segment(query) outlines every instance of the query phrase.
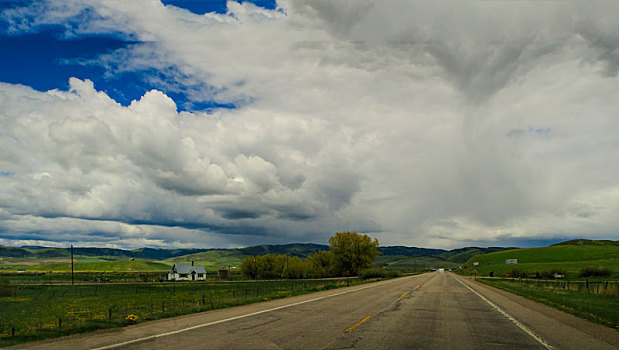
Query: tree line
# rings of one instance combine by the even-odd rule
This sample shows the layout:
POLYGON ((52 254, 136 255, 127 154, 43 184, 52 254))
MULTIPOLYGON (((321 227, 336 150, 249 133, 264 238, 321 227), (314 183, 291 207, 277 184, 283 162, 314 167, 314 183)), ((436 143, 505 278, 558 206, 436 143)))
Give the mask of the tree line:
POLYGON ((366 235, 362 235, 355 232, 344 231, 336 233, 329 240, 330 251, 318 251, 304 260, 298 257, 281 254, 269 254, 244 258, 241 267, 241 272, 252 279, 266 279, 287 278, 291 279, 335 277, 346 276, 357 276, 362 270, 370 267, 378 255, 377 249, 379 244, 377 239, 373 239, 366 235))

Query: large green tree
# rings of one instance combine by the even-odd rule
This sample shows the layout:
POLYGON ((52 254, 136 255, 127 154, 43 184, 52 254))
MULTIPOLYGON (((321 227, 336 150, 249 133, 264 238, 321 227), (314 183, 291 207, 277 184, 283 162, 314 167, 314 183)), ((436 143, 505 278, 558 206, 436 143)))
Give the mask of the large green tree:
POLYGON ((307 268, 309 276, 315 278, 332 277, 332 256, 331 252, 327 251, 318 251, 306 259, 307 268))
POLYGON ((244 258, 241 267, 241 272, 252 279, 274 279, 283 277, 283 272, 287 258, 285 255, 269 254, 264 255, 244 258))
POLYGON ((377 250, 379 243, 377 239, 372 240, 369 236, 359 234, 356 232, 343 231, 345 232, 337 232, 334 236, 329 239, 330 249, 332 256, 333 271, 338 275, 353 276, 358 274, 361 269, 370 267, 373 261, 377 258, 378 254, 377 250))

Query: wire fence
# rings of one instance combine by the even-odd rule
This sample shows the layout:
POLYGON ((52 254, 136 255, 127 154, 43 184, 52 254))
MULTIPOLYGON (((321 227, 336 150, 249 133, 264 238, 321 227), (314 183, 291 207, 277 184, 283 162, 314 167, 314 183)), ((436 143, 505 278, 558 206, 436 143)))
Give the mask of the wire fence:
POLYGON ((198 312, 301 294, 312 291, 325 290, 360 283, 359 278, 339 278, 338 279, 288 280, 231 282, 182 282, 178 283, 98 284, 66 286, 46 285, 20 285, 13 288, 10 296, 0 297, 0 341, 16 337, 38 338, 78 332, 84 330, 113 327, 144 321, 198 312))
POLYGON ((560 289, 576 291, 580 293, 588 294, 603 295, 615 297, 619 297, 619 281, 591 281, 587 280, 581 281, 559 280, 522 279, 515 279, 511 281, 517 281, 522 284, 531 284, 550 289, 560 289))

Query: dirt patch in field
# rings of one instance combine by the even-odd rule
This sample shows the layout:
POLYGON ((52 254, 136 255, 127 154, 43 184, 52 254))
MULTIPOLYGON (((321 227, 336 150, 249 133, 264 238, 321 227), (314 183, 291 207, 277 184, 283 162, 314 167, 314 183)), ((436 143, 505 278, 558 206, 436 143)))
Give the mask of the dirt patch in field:
MULTIPOLYGON (((70 263, 71 261, 71 259, 55 259, 51 260, 41 260, 41 263, 70 263)), ((77 262, 77 259, 74 259, 74 263, 77 262)))
POLYGON ((1 264, 6 265, 26 265, 30 266, 33 265, 37 265, 40 263, 38 262, 4 262, 1 264))

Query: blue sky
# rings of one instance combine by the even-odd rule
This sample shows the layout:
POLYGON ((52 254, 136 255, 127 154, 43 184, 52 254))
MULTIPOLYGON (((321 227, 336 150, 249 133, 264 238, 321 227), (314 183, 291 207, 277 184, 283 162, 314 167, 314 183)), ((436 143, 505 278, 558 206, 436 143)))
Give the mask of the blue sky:
POLYGON ((449 248, 468 246, 543 245, 573 238, 619 239, 619 158, 617 113, 619 58, 619 30, 617 1, 513 2, 357 1, 302 0, 254 1, 140 0, 0 1, 0 190, 0 245, 140 247, 225 247, 297 242, 325 243, 338 230, 354 230, 376 236, 381 244, 449 248))
MULTIPOLYGON (((172 81, 178 68, 172 65, 163 71, 154 67, 145 67, 136 71, 111 72, 97 59, 102 55, 110 54, 118 50, 145 43, 134 39, 132 33, 92 33, 67 36, 67 24, 37 26, 27 31, 17 32, 9 30, 9 26, 6 21, 0 23, 0 52, 11 53, 0 56, 0 81, 9 83, 26 85, 40 91, 55 89, 65 90, 69 88, 69 77, 92 80, 97 89, 105 92, 120 104, 126 106, 152 89, 160 89, 176 102, 180 111, 208 111, 214 108, 236 108, 235 103, 221 103, 205 99, 193 99, 185 91, 198 88, 209 88, 201 86, 184 86, 172 81)), ((212 12, 222 14, 227 12, 226 0, 216 0, 199 1, 195 0, 163 0, 163 4, 185 9, 195 14, 201 15, 212 12)), ((37 2, 30 1, 2 1, 0 5, 0 10, 26 8, 37 2)), ((251 0, 244 1, 266 9, 274 10, 276 6, 275 0, 251 0)), ((68 26, 79 26, 79 18, 68 26)), ((91 16, 87 10, 83 17, 91 16)))

